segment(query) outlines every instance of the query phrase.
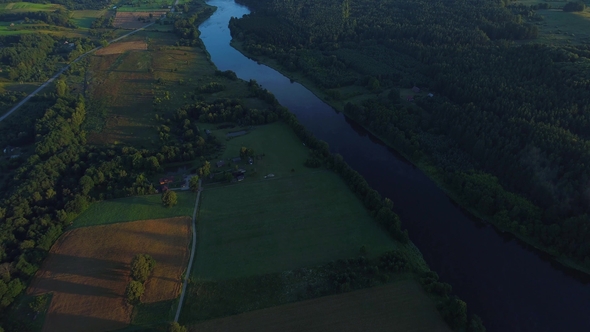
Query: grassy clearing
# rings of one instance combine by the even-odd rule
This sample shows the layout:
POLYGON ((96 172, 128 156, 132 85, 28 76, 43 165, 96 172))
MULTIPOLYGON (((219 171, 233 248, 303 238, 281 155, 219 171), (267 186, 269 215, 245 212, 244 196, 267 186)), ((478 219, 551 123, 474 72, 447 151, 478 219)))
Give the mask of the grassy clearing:
POLYGON ((537 43, 556 44, 577 44, 590 42, 590 10, 587 9, 583 12, 564 12, 560 9, 551 9, 547 10, 538 10, 537 14, 544 17, 543 21, 537 23, 539 30, 539 38, 533 41, 537 43))
MULTIPOLYGON (((49 307, 44 326, 44 331, 103 331, 124 328, 130 324, 132 308, 124 299, 124 291, 130 277, 129 264, 135 254, 146 253, 154 257, 157 263, 152 275, 148 280, 142 300, 151 305, 158 303, 172 305, 180 290, 182 273, 186 267, 190 237, 190 217, 150 220, 74 229, 64 234, 52 248, 48 257, 36 275, 27 293, 33 295, 53 293, 53 298, 49 307)), ((160 305, 158 309, 164 313, 171 312, 171 307, 166 310, 160 305)), ((157 322, 160 316, 154 316, 152 322, 157 322)))
POLYGON ((367 331, 386 331, 390 332, 403 331, 450 331, 436 309, 434 304, 415 280, 402 280, 389 285, 324 297, 316 299, 256 311, 229 317, 204 322, 190 327, 189 331, 201 332, 216 331, 276 331, 279 326, 282 331, 367 331))
POLYGON ((165 208, 161 202, 161 195, 138 196, 104 201, 94 203, 74 221, 72 227, 75 228, 140 220, 177 217, 178 216, 192 216, 196 197, 196 193, 188 192, 177 192, 178 200, 178 204, 171 208, 165 208))

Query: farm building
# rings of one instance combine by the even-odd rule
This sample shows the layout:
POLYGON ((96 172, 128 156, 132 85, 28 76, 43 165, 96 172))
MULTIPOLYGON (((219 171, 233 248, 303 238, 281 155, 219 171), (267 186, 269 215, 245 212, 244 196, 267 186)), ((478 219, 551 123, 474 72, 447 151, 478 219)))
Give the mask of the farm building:
POLYGON ((174 182, 174 176, 167 176, 169 177, 160 178, 159 182, 161 186, 162 185, 168 184, 174 182))
POLYGON ((241 161, 241 157, 235 157, 237 158, 233 158, 232 161, 235 163, 239 163, 241 161))
POLYGON ((416 86, 415 85, 412 89, 413 92, 415 93, 419 93, 421 91, 420 88, 419 88, 416 86))
POLYGON ((223 167, 225 164, 226 163, 222 160, 221 160, 217 162, 216 165, 217 168, 223 167))
POLYGON ((413 101, 414 99, 415 98, 411 95, 410 95, 408 96, 407 97, 407 101, 413 101))
POLYGON ((238 182, 239 181, 243 181, 245 178, 245 176, 244 175, 240 175, 236 178, 238 182))

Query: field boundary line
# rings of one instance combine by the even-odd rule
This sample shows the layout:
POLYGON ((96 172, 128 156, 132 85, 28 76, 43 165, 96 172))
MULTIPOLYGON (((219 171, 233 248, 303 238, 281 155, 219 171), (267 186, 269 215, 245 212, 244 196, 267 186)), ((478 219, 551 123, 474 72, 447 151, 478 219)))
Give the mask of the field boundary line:
POLYGON ((193 213, 192 224, 192 245, 191 252, 188 265, 183 284, 179 301, 178 307, 175 315, 174 322, 178 322, 179 317, 183 304, 189 277, 193 262, 195 254, 197 237, 196 236, 197 232, 196 227, 196 217, 201 191, 202 193, 202 181, 200 178, 199 183, 199 187, 193 213))
MULTIPOLYGON (((59 70, 55 75, 50 78, 30 94, 27 96, 7 112, 4 115, 0 116, 0 123, 4 120, 23 105, 57 78, 64 72, 69 69, 71 65, 77 62, 81 59, 94 52, 102 48, 104 48, 101 45, 81 55, 71 62, 59 70)), ((138 32, 156 23, 154 22, 137 29, 130 32, 120 37, 114 39, 108 42, 109 45, 120 40, 138 32)))

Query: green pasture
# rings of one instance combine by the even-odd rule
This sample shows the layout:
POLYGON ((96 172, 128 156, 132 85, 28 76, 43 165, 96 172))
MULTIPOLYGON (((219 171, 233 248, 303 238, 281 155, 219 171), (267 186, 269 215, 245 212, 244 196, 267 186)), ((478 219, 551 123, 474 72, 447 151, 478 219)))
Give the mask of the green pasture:
POLYGON ((63 8, 63 6, 56 4, 47 4, 24 2, 15 2, 13 3, 4 3, 0 4, 0 14, 4 13, 17 12, 23 12, 44 11, 53 11, 60 8, 63 8))
POLYGON ((70 17, 72 22, 77 26, 81 28, 90 28, 94 20, 99 17, 103 16, 106 12, 106 10, 76 10, 72 12, 70 17))
POLYGON ((328 262, 340 258, 355 257, 363 245, 369 252, 377 254, 395 248, 394 242, 378 227, 361 203, 336 174, 328 171, 316 171, 279 178, 240 183, 225 187, 203 190, 201 198, 199 220, 199 235, 197 255, 191 276, 195 279, 218 280, 282 271, 328 262))
POLYGON ((161 195, 136 196, 103 201, 91 204, 91 206, 74 220, 72 227, 76 228, 81 227, 100 225, 139 220, 167 218, 182 216, 192 216, 196 197, 195 193, 187 191, 185 192, 177 192, 178 198, 178 204, 171 208, 165 208, 162 204, 161 199, 161 195))
MULTIPOLYGON (((134 12, 145 11, 164 10, 168 10, 168 6, 172 6, 174 4, 174 0, 130 0, 119 6, 117 6, 116 10, 122 12, 134 12)), ((179 4, 184 3, 183 1, 179 1, 179 4)))
POLYGON ((212 167, 212 172, 235 169, 236 164, 230 160, 240 156, 240 147, 253 148, 255 155, 265 155, 260 160, 255 158, 253 165, 249 165, 246 160, 239 161, 238 166, 247 170, 246 181, 253 179, 263 179, 265 175, 271 173, 278 177, 287 175, 300 174, 311 170, 303 165, 309 154, 309 151, 287 125, 281 122, 276 122, 268 125, 254 127, 250 129, 239 127, 220 129, 216 129, 217 125, 202 125, 200 130, 209 129, 224 145, 223 153, 216 160, 210 160, 212 167), (226 137, 228 133, 235 132, 247 129, 247 134, 231 138, 226 137), (214 164, 220 160, 224 160, 227 165, 218 169, 214 164))

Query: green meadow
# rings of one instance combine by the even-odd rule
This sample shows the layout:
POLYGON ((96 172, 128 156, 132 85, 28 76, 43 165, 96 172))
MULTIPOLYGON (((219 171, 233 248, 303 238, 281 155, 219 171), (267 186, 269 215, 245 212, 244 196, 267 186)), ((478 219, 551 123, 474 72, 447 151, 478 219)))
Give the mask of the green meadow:
POLYGON ((192 216, 196 197, 195 193, 186 191, 184 192, 177 192, 178 202, 176 206, 169 208, 165 208, 162 204, 161 199, 161 195, 136 196, 102 201, 91 204, 89 208, 74 220, 72 227, 74 228, 90 226, 110 224, 114 223, 141 220, 168 218, 180 216, 192 216))

